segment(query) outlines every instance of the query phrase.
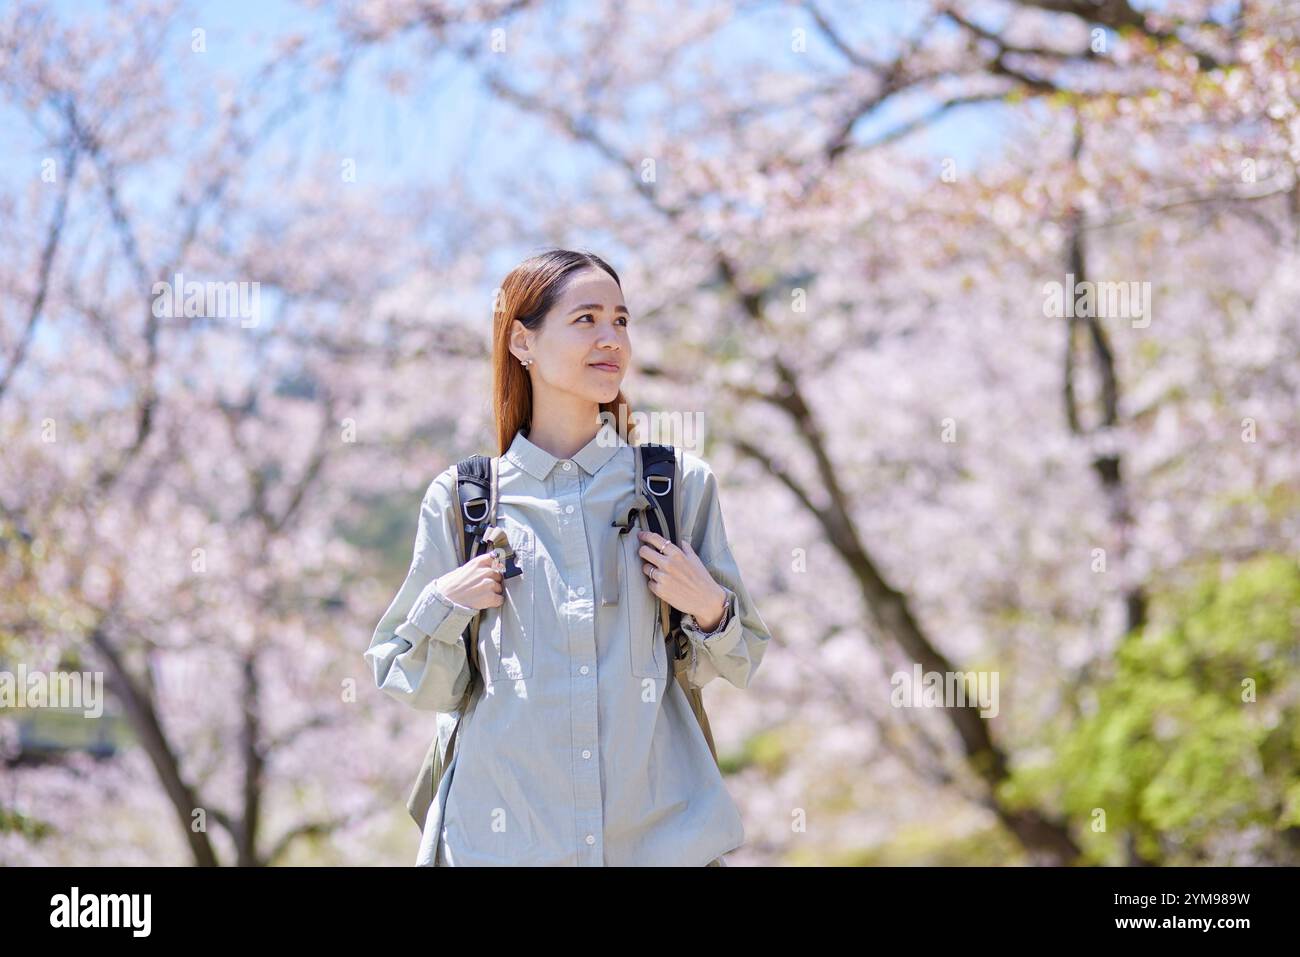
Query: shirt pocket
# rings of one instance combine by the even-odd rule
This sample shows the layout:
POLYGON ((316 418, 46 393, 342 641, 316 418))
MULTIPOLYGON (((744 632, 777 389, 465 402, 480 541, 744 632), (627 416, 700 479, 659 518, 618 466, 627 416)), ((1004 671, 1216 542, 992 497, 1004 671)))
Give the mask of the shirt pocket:
POLYGON ((511 519, 501 518, 497 524, 506 530, 521 574, 503 580, 503 605, 488 610, 485 622, 488 635, 485 647, 493 679, 517 680, 531 677, 533 669, 536 610, 536 544, 532 529, 511 519))
POLYGON ((645 561, 638 553, 642 544, 637 537, 637 526, 619 537, 623 540, 624 580, 625 586, 621 601, 625 609, 631 672, 636 677, 664 678, 666 672, 666 650, 659 620, 659 599, 649 590, 649 580, 642 570, 645 561))

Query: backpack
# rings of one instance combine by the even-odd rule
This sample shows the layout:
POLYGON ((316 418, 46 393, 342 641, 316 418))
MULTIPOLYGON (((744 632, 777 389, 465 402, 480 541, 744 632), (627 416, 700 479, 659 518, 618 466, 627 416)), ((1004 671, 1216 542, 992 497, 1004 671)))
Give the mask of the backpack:
MULTIPOLYGON (((503 580, 523 572, 515 563, 503 531, 495 527, 498 459, 476 454, 458 462, 455 505, 460 514, 456 544, 461 565, 493 547, 504 547, 506 562, 503 580)), ((677 461, 674 446, 648 443, 635 446, 636 480, 628 506, 613 523, 624 535, 638 525, 679 545, 675 490, 678 484, 677 461)), ((442 777, 453 756, 457 730, 476 686, 483 681, 475 658, 481 610, 469 622, 463 634, 471 680, 456 712, 438 714, 438 731, 427 752, 405 806, 421 831, 442 777)), ((716 764, 718 757, 700 689, 690 685, 686 677, 689 639, 681 628, 682 612, 661 599, 652 641, 664 634, 670 667, 687 698, 716 764)))

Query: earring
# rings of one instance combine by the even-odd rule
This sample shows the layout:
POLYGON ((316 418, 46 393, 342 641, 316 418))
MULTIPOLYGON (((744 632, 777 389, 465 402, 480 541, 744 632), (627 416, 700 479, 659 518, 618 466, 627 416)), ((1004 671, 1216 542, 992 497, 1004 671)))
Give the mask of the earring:
POLYGON ((521 359, 521 365, 526 368, 535 360, 529 359, 521 359))

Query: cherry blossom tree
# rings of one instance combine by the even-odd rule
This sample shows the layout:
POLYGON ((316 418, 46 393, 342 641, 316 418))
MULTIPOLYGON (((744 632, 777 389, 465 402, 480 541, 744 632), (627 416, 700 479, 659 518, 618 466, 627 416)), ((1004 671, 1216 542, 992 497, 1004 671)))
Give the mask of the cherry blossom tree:
POLYGON ((856 4, 646 2, 577 9, 547 4, 375 0, 317 6, 331 29, 283 37, 267 67, 220 94, 176 79, 209 36, 192 10, 142 3, 75 25, 24 2, 0 22, 0 98, 24 123, 28 176, 0 194, 0 424, 1 655, 36 667, 101 669, 133 739, 115 758, 14 764, 0 785, 0 855, 13 862, 186 860, 202 864, 409 860, 413 833, 400 802, 433 728, 373 692, 359 655, 405 568, 421 489, 451 460, 489 448, 487 332, 503 252, 543 244, 596 247, 618 267, 633 316, 634 371, 626 388, 640 412, 706 413, 705 455, 724 481, 728 534, 776 641, 755 687, 706 691, 753 861, 1167 862, 1293 859, 1295 827, 1277 802, 1275 764, 1256 789, 1277 830, 1183 828, 1182 817, 1143 818, 1134 775, 1114 845, 1097 841, 1090 812, 1108 793, 1093 780, 1060 793, 1050 769, 1082 775, 1109 726, 1088 716, 1134 682, 1167 680, 1138 653, 1145 634, 1181 635, 1191 628, 1175 595, 1211 569, 1296 552, 1299 217, 1296 20, 1288 4, 1055 0, 901 3, 865 26, 856 4), (487 201, 452 183, 369 180, 345 154, 298 158, 286 147, 376 54, 418 66, 391 79, 392 97, 418 96, 421 65, 442 56, 471 71, 510 126, 508 171, 487 201), (1001 707, 898 708, 891 679, 913 670, 1001 675, 1001 707), (259 314, 199 308, 158 316, 156 285, 177 275, 258 288, 259 314), (1148 291, 1118 316, 1052 308, 1066 283, 1120 284, 1148 291), (997 134, 974 150, 956 148, 975 128, 997 134))
POLYGON ((1035 861, 1077 860, 1079 823, 1052 809, 1003 798, 1019 758, 1052 743, 1039 734, 1043 714, 1070 714, 1125 636, 1141 634, 1153 584, 1182 581, 1199 562, 1289 547, 1295 535, 1268 509, 1243 528, 1241 512, 1214 504, 1236 494, 1290 501, 1295 489, 1293 381, 1276 360, 1296 354, 1294 324, 1276 319, 1276 294, 1294 269, 1297 216, 1295 20, 1285 4, 1174 3, 1150 13, 1126 3, 1045 2, 909 4, 914 23, 890 40, 858 39, 820 4, 622 7, 579 27, 546 6, 481 7, 463 30, 428 3, 375 3, 351 7, 343 22, 357 40, 375 44, 416 31, 478 66, 494 94, 594 156, 599 170, 576 195, 535 196, 543 236, 621 227, 621 246, 635 251, 628 281, 655 329, 639 364, 649 406, 710 409, 716 454, 747 497, 746 515, 781 515, 783 521, 740 529, 752 563, 773 562, 766 599, 793 660, 777 658, 766 679, 786 694, 786 709, 750 727, 803 723, 822 736, 764 808, 764 850, 788 847, 790 809, 807 807, 818 790, 853 793, 853 779, 820 785, 840 757, 891 754, 922 780, 990 813, 1035 861), (887 709, 889 672, 912 663, 945 674, 967 659, 1012 670, 1020 707, 996 722, 969 708, 944 708, 942 722, 901 719, 887 709), (1005 147, 971 170, 908 150, 909 139, 956 112, 998 103, 1005 147), (1159 320, 1048 315, 1043 286, 1068 279, 1154 285, 1159 320), (725 32, 750 13, 760 52, 726 72, 702 68, 688 52, 726 47, 725 32), (680 104, 691 109, 636 111, 651 89, 680 104), (1221 350, 1215 344, 1259 336, 1271 345, 1221 350), (839 690, 819 709, 810 689, 829 683, 839 690))

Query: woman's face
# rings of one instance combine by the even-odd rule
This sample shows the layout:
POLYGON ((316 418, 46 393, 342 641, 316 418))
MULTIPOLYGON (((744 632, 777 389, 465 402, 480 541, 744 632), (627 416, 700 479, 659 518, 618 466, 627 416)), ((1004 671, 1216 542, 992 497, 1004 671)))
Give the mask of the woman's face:
POLYGON ((590 267, 571 274, 567 287, 537 330, 529 331, 516 320, 513 350, 517 357, 535 360, 528 368, 535 388, 540 385, 568 393, 594 403, 608 403, 616 397, 630 363, 631 349, 628 329, 629 317, 619 285, 602 269, 590 267))

